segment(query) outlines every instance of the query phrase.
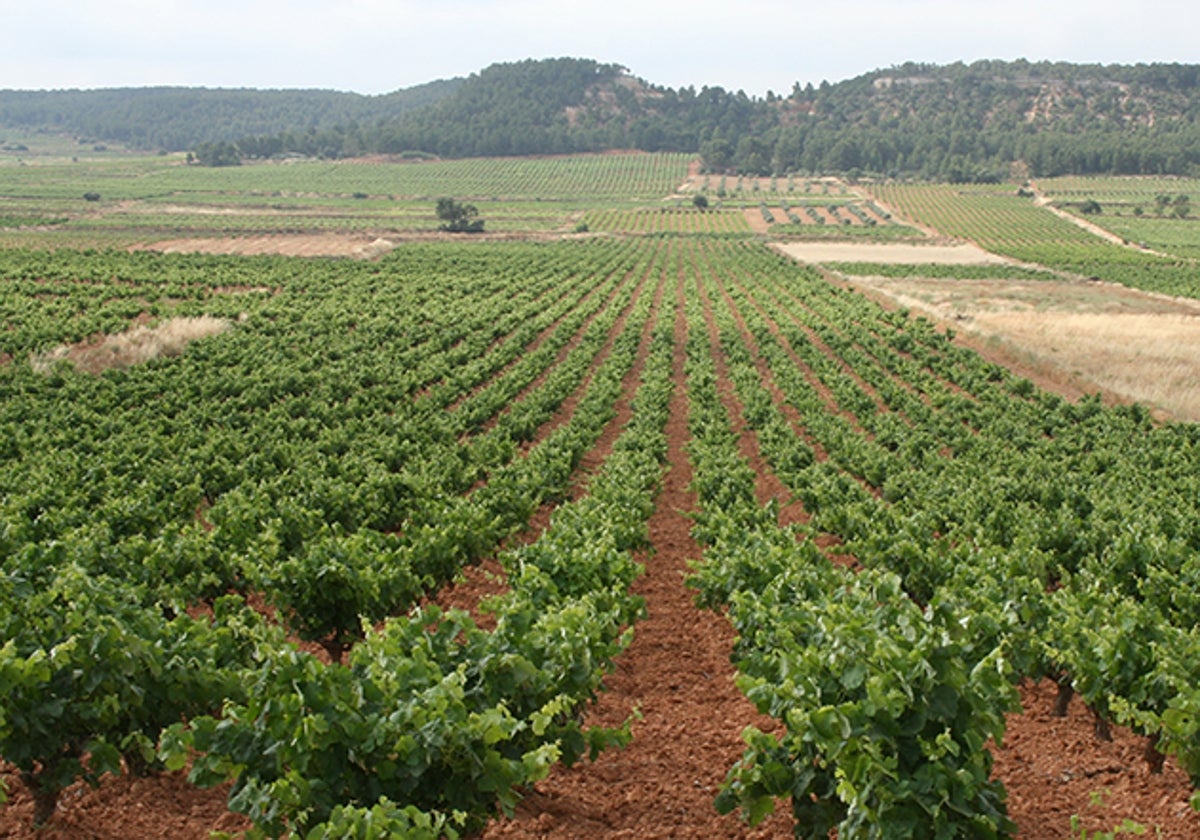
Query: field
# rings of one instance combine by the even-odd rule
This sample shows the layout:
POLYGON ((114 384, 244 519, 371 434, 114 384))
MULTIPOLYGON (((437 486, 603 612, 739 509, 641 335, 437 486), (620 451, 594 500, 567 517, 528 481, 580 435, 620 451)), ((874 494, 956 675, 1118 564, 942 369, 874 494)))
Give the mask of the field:
POLYGON ((687 179, 689 157, 676 154, 601 155, 532 159, 391 162, 377 159, 332 162, 300 160, 211 169, 186 165, 181 156, 143 157, 116 154, 94 159, 0 153, 0 246, 148 247, 181 239, 275 236, 281 253, 311 253, 305 238, 341 236, 357 244, 380 238, 409 238, 438 230, 434 207, 437 198, 450 195, 477 205, 489 236, 571 231, 589 208, 640 199, 657 202, 687 179))
POLYGON ((1022 348, 1063 338, 1079 317, 1197 318, 1195 264, 1124 251, 1005 191, 791 179, 718 184, 673 155, 450 163, 302 162, 214 172, 131 155, 81 162, 100 202, 68 198, 70 160, 46 158, 0 166, 0 213, 40 220, 0 230, 0 587, 0 837, 205 837, 212 831, 302 836, 665 837, 913 836, 1077 838, 1131 821, 1164 838, 1200 837, 1200 816, 1189 804, 1200 781, 1200 436, 1197 425, 1085 391, 1095 375, 1018 357, 1022 348), (910 230, 911 246, 787 242, 792 259, 751 229, 735 194, 760 192, 796 207, 809 191, 881 212, 873 228, 910 230), (480 237, 439 234, 427 199, 444 193, 477 201, 489 231, 480 237), (1005 319, 1044 334, 1000 351, 966 335, 968 322, 1005 319), (324 258, 281 256, 300 236, 330 241, 324 258), (967 260, 942 256, 951 236, 985 247, 967 260), (689 195, 725 189, 723 207, 697 210, 689 195))

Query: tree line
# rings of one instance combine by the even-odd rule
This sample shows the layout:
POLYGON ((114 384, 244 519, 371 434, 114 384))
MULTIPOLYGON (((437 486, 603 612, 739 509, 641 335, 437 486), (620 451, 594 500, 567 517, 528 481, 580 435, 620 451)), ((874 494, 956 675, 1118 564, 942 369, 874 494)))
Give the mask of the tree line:
POLYGON ((54 109, 73 116, 61 120, 98 137, 193 152, 194 161, 213 166, 288 155, 339 158, 368 154, 428 154, 449 157, 561 154, 626 149, 699 153, 709 171, 757 175, 830 172, 985 182, 1007 177, 1017 161, 1034 177, 1064 174, 1194 174, 1200 172, 1200 66, 1171 64, 1120 66, 988 61, 942 66, 912 63, 871 72, 836 84, 795 84, 790 92, 759 97, 718 87, 659 87, 630 75, 626 67, 573 57, 495 64, 467 78, 431 84, 378 97, 315 91, 214 91, 179 89, 38 94, 0 91, 0 125, 52 121, 54 109))
POLYGON ((447 157, 580 153, 622 148, 699 153, 708 171, 755 175, 831 172, 916 177, 959 182, 995 181, 1007 177, 1014 162, 1021 162, 1031 175, 1088 174, 1190 174, 1200 171, 1200 68, 1188 65, 1112 66, 983 61, 967 66, 904 65, 835 84, 794 86, 790 94, 755 97, 717 87, 665 89, 628 76, 625 68, 579 59, 555 59, 493 66, 465 80, 456 92, 425 108, 370 125, 361 123, 244 139, 237 146, 246 157, 263 158, 286 153, 333 157, 418 150, 447 157))

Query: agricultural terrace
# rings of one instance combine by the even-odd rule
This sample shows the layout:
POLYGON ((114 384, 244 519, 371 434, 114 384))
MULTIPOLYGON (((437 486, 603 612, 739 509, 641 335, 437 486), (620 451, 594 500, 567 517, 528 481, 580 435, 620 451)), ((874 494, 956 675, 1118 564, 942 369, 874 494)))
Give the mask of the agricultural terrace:
POLYGON ((708 174, 695 174, 690 176, 683 186, 684 191, 704 194, 711 199, 728 199, 738 201, 756 201, 765 196, 782 196, 813 199, 847 197, 853 197, 857 195, 854 189, 838 178, 806 178, 798 176, 761 177, 734 175, 708 174))
POLYGON ((609 208, 591 211, 585 215, 584 220, 589 230, 634 235, 682 234, 717 235, 750 235, 752 231, 741 211, 714 207, 703 209, 676 202, 670 206, 627 208, 609 208))
MULTIPOLYGON (((716 231, 542 241, 413 241, 373 261, 14 249, 0 251, 0 611, 1 834, 34 838, 36 824, 77 836, 100 824, 127 837, 259 830, 267 835, 448 837, 777 836, 857 836, 902 825, 899 836, 1069 837, 1132 820, 1173 839, 1200 835, 1200 815, 1187 806, 1199 782, 1200 441, 1195 424, 1155 423, 1145 408, 1062 398, 963 347, 929 321, 884 307, 753 239, 716 231), (170 353, 136 361, 114 337, 206 316, 224 325, 170 353), (1120 791, 1096 807, 1097 785, 1120 791)), ((889 204, 944 194, 901 189, 889 204)), ((952 266, 955 271, 1018 271, 1002 266, 952 266)))
POLYGON ((870 189, 880 202, 918 224, 933 229, 945 235, 971 241, 996 254, 1085 277, 1092 277, 1146 290, 1179 296, 1200 297, 1200 272, 1192 258, 1152 255, 1136 249, 1107 241, 1036 204, 1032 198, 1021 196, 1014 185, 976 186, 917 184, 876 184, 870 189))
POLYGON ((1160 195, 1167 195, 1173 198, 1179 194, 1195 195, 1200 198, 1200 180, 1176 177, 1118 176, 1099 177, 1063 176, 1038 179, 1035 184, 1038 190, 1059 202, 1080 202, 1090 198, 1097 200, 1102 206, 1113 205, 1112 211, 1122 215, 1131 214, 1134 208, 1141 207, 1147 215, 1155 214, 1155 198, 1160 195))
POLYGON ((1197 246, 1198 216, 1192 206, 1193 197, 1200 202, 1200 180, 1178 178, 1064 178, 1041 180, 1036 185, 1053 204, 1075 214, 1128 242, 1160 253, 1192 259, 1200 258, 1200 250, 1197 246))

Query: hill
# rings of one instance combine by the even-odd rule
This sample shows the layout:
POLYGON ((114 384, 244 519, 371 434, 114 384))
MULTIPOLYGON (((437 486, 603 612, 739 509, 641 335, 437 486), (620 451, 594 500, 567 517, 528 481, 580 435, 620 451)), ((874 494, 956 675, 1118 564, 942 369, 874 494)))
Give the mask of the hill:
POLYGON ((269 90, 168 87, 43 91, 0 90, 0 127, 64 132, 83 138, 120 142, 139 149, 183 151, 208 143, 232 142, 249 136, 313 131, 363 121, 392 120, 412 109, 428 105, 452 93, 461 83, 462 79, 440 80, 378 96, 323 90, 269 90))
POLYGON ((629 148, 700 153, 711 170, 763 175, 802 172, 876 173, 968 181, 991 181, 1016 174, 1194 174, 1200 171, 1200 67, 1193 65, 1101 65, 988 61, 948 65, 908 64, 874 71, 836 84, 796 86, 787 94, 756 97, 715 87, 670 89, 637 78, 619 65, 572 57, 493 65, 465 79, 436 82, 378 97, 317 91, 223 91, 172 89, 35 93, 0 92, 0 124, 52 127, 150 147, 194 149, 202 163, 230 163, 291 153, 328 157, 419 151, 445 157, 549 154, 629 148))

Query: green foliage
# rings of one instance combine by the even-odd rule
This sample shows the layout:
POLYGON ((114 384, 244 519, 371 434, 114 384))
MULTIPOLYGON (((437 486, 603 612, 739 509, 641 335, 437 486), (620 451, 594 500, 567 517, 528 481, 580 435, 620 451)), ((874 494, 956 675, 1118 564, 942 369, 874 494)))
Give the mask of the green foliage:
MULTIPOLYGON (((231 805, 268 834, 466 834, 506 808, 556 760, 575 761, 628 740, 628 727, 592 730, 579 722, 644 608, 631 592, 666 448, 677 313, 688 326, 686 374, 697 511, 694 532, 705 553, 692 578, 703 604, 726 611, 739 633, 740 686, 780 724, 773 734, 747 731, 745 759, 730 771, 719 805, 757 819, 788 797, 799 829, 868 837, 1004 836, 1011 830, 984 744, 1001 736, 1016 677, 1050 675, 1072 684, 1097 713, 1134 729, 1200 779, 1200 527, 1196 428, 1152 423, 1145 408, 1058 399, 954 344, 949 334, 905 311, 889 312, 748 239, 699 235, 534 243, 417 243, 372 263, 112 253, 0 252, 0 350, 13 359, 0 367, 0 752, 41 795, 44 820, 61 785, 118 770, 192 764, 197 784, 234 783, 231 805), (90 377, 63 366, 41 375, 24 362, 30 353, 124 326, 143 313, 245 315, 235 330, 144 366, 90 377), (495 629, 413 602, 512 535, 547 499, 560 502, 538 540, 500 553, 511 591, 487 603, 495 629), (648 350, 629 424, 575 502, 566 503, 571 477, 614 413, 646 335, 648 350), (760 506, 731 409, 792 499, 760 506), (221 593, 250 589, 278 610, 274 628, 221 593), (284 642, 283 631, 324 642, 338 660, 327 666, 284 642), (811 519, 780 528, 781 504, 799 500, 811 519), (573 394, 570 416, 550 434, 538 434, 573 394), (825 551, 853 558, 861 572, 833 565, 825 551)), ((720 215, 670 207, 662 214, 709 220, 720 215)))
POLYGON ((210 143, 238 141, 245 155, 262 157, 273 152, 260 142, 246 140, 267 135, 291 135, 314 143, 335 125, 368 124, 397 117, 405 111, 435 102, 454 91, 462 82, 460 78, 423 84, 377 96, 321 90, 283 90, 215 89, 170 87, 0 92, 0 125, 44 129, 128 143, 135 148, 180 151, 210 143))
MULTIPOLYGON (((931 226, 943 234, 974 241, 989 251, 1029 263, 1162 293, 1187 296, 1197 296, 1193 266, 1186 260, 1166 258, 1105 241, 1057 216, 998 188, 966 192, 947 185, 881 184, 873 187, 878 196, 918 223, 931 226)), ((1161 209, 1171 206, 1172 197, 1160 194, 1156 200, 1161 209)), ((1182 245, 1195 238, 1176 235, 1174 242, 1182 245)), ((1104 226, 1115 226, 1115 217, 1105 216, 1104 226)))
POLYGON ((442 221, 441 230, 458 233, 475 233, 483 231, 484 220, 478 218, 478 208, 472 204, 461 203, 451 198, 442 198, 437 201, 436 210, 437 218, 442 221))
POLYGON ((189 162, 195 161, 198 165, 212 167, 241 166, 243 156, 235 144, 225 141, 201 144, 189 153, 189 162))
POLYGON ((1142 411, 1108 410, 1092 399, 1072 407, 956 348, 925 321, 890 312, 824 283, 811 271, 752 256, 747 246, 724 242, 697 265, 697 282, 712 305, 720 352, 745 419, 773 471, 812 516, 806 528, 780 529, 776 510, 754 502, 754 474, 740 457, 717 391, 706 337, 689 345, 692 457, 701 509, 694 534, 707 548, 693 578, 704 604, 727 607, 740 636, 736 653, 744 691, 786 726, 785 734, 747 733, 747 754, 728 776, 719 805, 758 820, 782 797, 791 797, 799 836, 821 837, 829 827, 858 837, 1004 836, 1011 831, 979 745, 1001 734, 1017 676, 1068 678, 1097 714, 1148 736, 1151 771, 1157 750, 1172 755, 1194 775, 1199 731, 1195 582, 1181 536, 1197 529, 1162 511, 1192 504, 1165 487, 1195 487, 1189 453, 1194 435, 1188 426, 1153 428, 1142 411), (812 541, 826 532, 866 570, 853 575, 831 565, 812 541), (1155 501, 1145 497, 1145 471, 1161 471, 1155 501), (890 695, 901 703, 876 719, 870 713, 890 695), (906 719, 933 726, 921 735, 905 730, 906 719))
POLYGON ((120 773, 122 752, 133 768, 151 763, 160 731, 185 716, 213 711, 224 701, 242 695, 241 672, 252 664, 254 645, 266 636, 257 623, 231 604, 222 605, 213 623, 181 616, 167 620, 159 608, 139 602, 146 594, 68 564, 55 569, 11 568, 0 583, 4 617, 0 620, 0 676, 0 754, 17 767, 38 801, 36 823, 52 815, 59 792, 80 778, 94 785, 105 773, 120 773))
POLYGON ((198 157, 227 161, 294 154, 325 158, 421 152, 453 157, 559 154, 632 148, 700 154, 708 171, 762 175, 807 172, 903 174, 963 183, 996 183, 1017 160, 1039 177, 1065 173, 1190 174, 1200 163, 1200 136, 1194 124, 1196 66, 1171 64, 1111 66, 989 61, 943 66, 909 64, 870 72, 836 84, 794 89, 790 95, 759 98, 713 86, 665 88, 628 76, 625 68, 586 59, 558 58, 491 65, 465 79, 439 81, 377 97, 319 91, 226 91, 173 88, 0 93, 0 124, 97 134, 144 148, 193 149, 198 157), (1072 101, 1075 107, 1045 107, 1051 90, 1055 101, 1072 101), (1138 90, 1138 96, 1114 96, 1116 87, 1138 90))

